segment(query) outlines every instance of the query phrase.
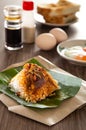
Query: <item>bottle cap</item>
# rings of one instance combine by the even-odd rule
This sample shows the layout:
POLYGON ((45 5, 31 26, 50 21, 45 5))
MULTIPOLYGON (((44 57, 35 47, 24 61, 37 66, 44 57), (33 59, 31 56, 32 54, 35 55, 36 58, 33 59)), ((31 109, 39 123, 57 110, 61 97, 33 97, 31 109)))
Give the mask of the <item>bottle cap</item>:
POLYGON ((23 10, 33 10, 34 6, 34 3, 31 1, 23 1, 23 10))

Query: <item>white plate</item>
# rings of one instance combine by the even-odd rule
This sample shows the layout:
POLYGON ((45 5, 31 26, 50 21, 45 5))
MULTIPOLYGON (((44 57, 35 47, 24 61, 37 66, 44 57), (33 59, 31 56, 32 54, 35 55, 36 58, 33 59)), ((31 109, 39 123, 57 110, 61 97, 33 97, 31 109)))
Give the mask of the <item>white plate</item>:
POLYGON ((68 60, 73 63, 86 66, 86 61, 79 60, 73 59, 75 58, 71 58, 67 56, 63 53, 64 51, 63 52, 64 49, 76 46, 86 47, 86 40, 67 40, 69 41, 65 41, 61 43, 57 46, 57 51, 60 56, 67 60, 68 60))
POLYGON ((46 23, 42 15, 36 13, 35 16, 35 17, 36 22, 46 25, 53 26, 57 26, 61 27, 68 26, 77 22, 79 20, 77 19, 65 24, 56 24, 50 23, 46 23))

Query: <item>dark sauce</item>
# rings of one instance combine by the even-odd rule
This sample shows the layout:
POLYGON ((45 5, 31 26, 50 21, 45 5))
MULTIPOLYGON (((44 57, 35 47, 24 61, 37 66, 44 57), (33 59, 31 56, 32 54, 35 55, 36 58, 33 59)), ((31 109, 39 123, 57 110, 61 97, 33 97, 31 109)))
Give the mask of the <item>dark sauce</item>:
POLYGON ((13 30, 6 28, 5 29, 5 37, 6 45, 12 47, 21 47, 22 43, 21 42, 21 27, 20 29, 16 29, 15 31, 15 29, 13 30))

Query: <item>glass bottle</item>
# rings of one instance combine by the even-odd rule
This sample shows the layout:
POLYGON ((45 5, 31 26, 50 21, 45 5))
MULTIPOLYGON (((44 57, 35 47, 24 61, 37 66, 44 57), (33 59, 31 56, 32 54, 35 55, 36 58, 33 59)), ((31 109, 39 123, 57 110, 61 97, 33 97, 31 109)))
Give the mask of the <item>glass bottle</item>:
POLYGON ((4 9, 4 13, 5 19, 4 23, 5 31, 5 48, 9 50, 18 50, 24 47, 23 46, 21 39, 23 39, 21 37, 22 31, 21 33, 22 29, 21 24, 22 22, 21 17, 22 19, 21 15, 22 17, 22 10, 20 6, 12 5, 7 5, 9 6, 5 6, 4 9))

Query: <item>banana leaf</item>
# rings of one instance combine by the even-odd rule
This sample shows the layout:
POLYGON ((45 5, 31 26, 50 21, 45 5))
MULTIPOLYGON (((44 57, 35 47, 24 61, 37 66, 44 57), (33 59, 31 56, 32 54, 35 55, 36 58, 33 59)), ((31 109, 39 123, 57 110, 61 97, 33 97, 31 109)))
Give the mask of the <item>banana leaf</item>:
POLYGON ((64 100, 74 97, 76 95, 80 88, 82 80, 80 78, 73 76, 72 76, 58 72, 59 71, 52 71, 47 69, 38 61, 34 58, 27 62, 37 64, 45 68, 52 76, 55 80, 57 80, 60 87, 61 88, 53 93, 55 94, 51 94, 53 95, 48 97, 47 98, 36 103, 27 102, 21 98, 17 96, 14 92, 10 90, 9 83, 12 78, 20 71, 21 71, 21 70, 23 66, 20 66, 8 69, 4 71, 0 72, 0 92, 5 94, 18 102, 18 103, 23 105, 27 107, 42 108, 54 108, 59 106, 64 100))

